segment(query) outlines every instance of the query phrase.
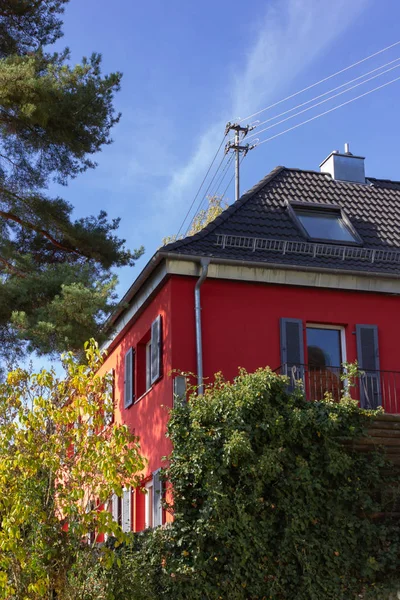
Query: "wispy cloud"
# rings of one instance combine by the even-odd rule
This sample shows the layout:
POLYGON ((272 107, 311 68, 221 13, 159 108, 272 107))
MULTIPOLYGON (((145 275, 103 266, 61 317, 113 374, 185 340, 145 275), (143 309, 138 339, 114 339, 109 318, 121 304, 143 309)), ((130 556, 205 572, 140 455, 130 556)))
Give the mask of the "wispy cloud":
MULTIPOLYGON (((191 152, 185 157, 181 150, 185 132, 180 122, 171 115, 164 114, 161 99, 158 109, 153 106, 139 115, 135 112, 130 123, 129 115, 125 114, 120 126, 121 134, 116 135, 116 144, 102 162, 101 174, 97 171, 97 186, 103 190, 109 185, 112 205, 118 205, 118 213, 122 215, 121 233, 129 240, 146 245, 146 260, 165 235, 172 234, 179 226, 221 140, 227 120, 246 116, 275 101, 301 85, 298 77, 308 71, 306 82, 312 83, 315 79, 310 71, 312 65, 354 21, 371 0, 271 0, 264 15, 257 17, 247 33, 249 41, 247 49, 240 48, 225 70, 225 79, 221 74, 220 89, 214 89, 212 95, 216 98, 212 122, 194 141, 191 152), (225 105, 222 111, 220 98, 225 98, 225 105), (136 214, 131 218, 133 204, 136 214)), ((92 177, 88 183, 94 186, 92 177)))
POLYGON ((237 57, 233 68, 237 74, 228 84, 224 83, 224 92, 229 99, 226 114, 212 124, 199 138, 194 152, 184 164, 172 174, 168 187, 163 192, 163 210, 160 214, 160 222, 165 228, 165 216, 174 206, 176 214, 183 214, 195 190, 194 184, 199 185, 201 178, 212 158, 222 135, 227 118, 244 118, 267 104, 276 100, 287 90, 300 73, 304 72, 354 20, 366 6, 369 0, 334 0, 277 0, 269 6, 263 18, 259 19, 253 35, 254 40, 243 57, 237 57))
POLYGON ((245 117, 283 94, 297 76, 308 68, 353 21, 366 6, 369 0, 336 0, 332 2, 328 0, 279 0, 269 7, 255 34, 255 42, 248 50, 242 69, 239 69, 233 85, 232 108, 233 116, 245 117))

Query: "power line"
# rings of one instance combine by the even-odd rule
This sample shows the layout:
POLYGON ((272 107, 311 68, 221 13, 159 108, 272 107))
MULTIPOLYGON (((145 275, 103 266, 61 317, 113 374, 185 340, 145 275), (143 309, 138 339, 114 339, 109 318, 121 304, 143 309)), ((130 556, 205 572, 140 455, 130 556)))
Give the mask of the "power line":
MULTIPOLYGON (((204 199, 207 195, 216 176, 220 169, 226 157, 225 153, 217 168, 206 190, 206 191, 200 201, 194 215, 189 223, 185 233, 185 237, 186 237, 195 217, 197 214, 204 200, 204 199)), ((177 238, 179 234, 179 232, 178 231, 177 238)), ((192 205, 192 207, 194 203, 193 201, 192 205)), ((188 212, 190 212, 190 208, 188 212)))
MULTIPOLYGON (((257 128, 263 125, 300 108, 331 93, 365 77, 394 63, 400 60, 400 57, 399 57, 391 61, 353 79, 346 82, 319 95, 298 105, 261 122, 256 125, 257 128)), ((248 139, 249 138, 253 137, 259 133, 257 131, 253 134, 248 135, 248 139)))
POLYGON ((400 77, 397 78, 385 83, 349 100, 311 118, 307 120, 293 126, 281 132, 263 140, 256 145, 256 148, 262 144, 270 141, 293 130, 302 126, 321 117, 338 109, 359 99, 400 80, 400 77))
POLYGON ((313 109, 320 105, 325 103, 366 83, 391 71, 395 69, 400 67, 400 63, 393 67, 375 75, 361 82, 327 98, 313 105, 279 121, 257 132, 258 135, 285 122, 313 109))
MULTIPOLYGON (((181 224, 176 237, 178 237, 182 229, 185 222, 189 215, 198 196, 204 184, 219 153, 221 149, 225 139, 227 133, 225 133, 219 146, 205 175, 189 208, 181 224)), ((225 159, 225 154, 224 157, 225 159)))
POLYGON ((392 48, 400 44, 400 40, 366 57, 316 82, 286 97, 256 112, 240 120, 240 122, 244 120, 248 120, 272 108, 317 86, 337 76, 346 71, 351 69, 392 48))
MULTIPOLYGON (((235 171, 231 177, 231 178, 226 187, 224 192, 221 197, 221 202, 225 196, 226 193, 233 180, 235 176, 235 171)), ((240 160, 240 166, 243 161, 245 157, 245 155, 242 155, 242 157, 240 160)))
MULTIPOLYGON (((231 154, 225 165, 219 178, 215 185, 215 192, 211 194, 211 198, 216 196, 220 186, 224 180, 225 178, 230 165, 231 165, 234 158, 234 154, 231 154)), ((193 217, 189 226, 190 227, 196 217, 202 209, 204 201, 206 198, 206 196, 204 196, 201 202, 198 206, 197 210, 193 217)))
POLYGON ((220 187, 226 176, 228 170, 234 158, 234 154, 231 154, 225 166, 219 179, 216 184, 215 188, 215 192, 211 195, 216 196, 217 196, 220 187))

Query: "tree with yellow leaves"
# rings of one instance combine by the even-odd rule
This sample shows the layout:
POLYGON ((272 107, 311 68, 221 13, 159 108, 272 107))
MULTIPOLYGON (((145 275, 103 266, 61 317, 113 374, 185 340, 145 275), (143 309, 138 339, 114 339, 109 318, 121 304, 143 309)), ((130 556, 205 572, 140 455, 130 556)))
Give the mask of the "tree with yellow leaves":
POLYGON ((77 566, 98 564, 104 567, 111 563, 113 554, 105 544, 92 543, 113 535, 119 544, 127 538, 106 507, 113 493, 121 495, 124 487, 137 486, 140 482, 140 473, 144 466, 137 438, 131 434, 126 426, 112 422, 113 404, 110 375, 100 376, 98 372, 102 359, 95 341, 86 344, 86 364, 78 364, 69 353, 62 357, 66 377, 59 379, 53 370, 43 370, 35 375, 21 368, 9 373, 6 381, 0 387, 0 598, 20 600, 85 597, 83 593, 71 590, 72 580, 78 587, 85 580, 77 572, 77 566))
MULTIPOLYGON (((229 205, 225 201, 223 204, 223 196, 215 196, 207 196, 208 206, 206 209, 201 209, 195 216, 192 221, 187 235, 190 236, 194 235, 200 231, 219 216, 229 205)), ((174 235, 165 237, 162 241, 163 246, 183 238, 183 236, 178 236, 174 235)))

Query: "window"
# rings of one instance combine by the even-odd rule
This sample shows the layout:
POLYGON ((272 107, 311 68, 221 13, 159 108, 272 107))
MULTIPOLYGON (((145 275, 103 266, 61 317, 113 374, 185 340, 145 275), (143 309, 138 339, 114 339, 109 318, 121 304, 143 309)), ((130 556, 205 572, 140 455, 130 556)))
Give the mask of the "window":
MULTIPOLYGON (((281 356, 281 373, 288 376, 288 389, 293 389, 298 381, 301 381, 307 398, 311 400, 319 400, 323 398, 326 392, 330 392, 335 400, 339 400, 343 387, 347 381, 342 382, 340 366, 347 360, 346 354, 345 331, 344 327, 331 325, 309 323, 305 327, 301 319, 289 318, 281 318, 280 322, 281 356)), ((356 335, 357 353, 357 358, 361 373, 357 380, 354 393, 363 408, 374 409, 382 405, 383 397, 383 385, 380 368, 378 334, 378 326, 369 324, 365 325, 357 324, 352 332, 356 335)), ((391 406, 390 398, 387 403, 389 413, 391 406)))
POLYGON ((151 339, 146 345, 146 390, 150 389, 150 388, 152 384, 152 373, 151 352, 152 346, 151 339))
POLYGON ((316 325, 317 326, 307 326, 306 332, 307 338, 308 366, 317 369, 331 367, 335 368, 340 367, 343 361, 342 356, 341 330, 334 328, 328 328, 316 325))
POLYGON ((281 322, 281 357, 282 373, 289 377, 289 389, 294 389, 297 381, 301 381, 307 398, 311 400, 321 400, 327 392, 331 393, 336 400, 340 399, 342 387, 341 366, 346 359, 345 344, 345 332, 344 327, 309 323, 305 328, 302 319, 284 318, 281 322))
POLYGON ((124 488, 122 493, 122 497, 120 497, 116 494, 113 494, 111 500, 111 508, 113 520, 121 526, 123 532, 129 532, 131 529, 131 496, 132 492, 130 487, 128 488, 124 488))
POLYGON ((125 367, 124 394, 124 408, 127 408, 133 404, 135 397, 135 352, 133 348, 130 348, 125 355, 125 367))
POLYGON ((160 468, 154 472, 150 481, 145 484, 146 493, 145 500, 145 528, 153 528, 162 525, 162 482, 160 478, 160 468))
POLYGON ((162 375, 162 339, 161 316, 158 316, 153 322, 151 327, 139 342, 137 348, 137 396, 140 397, 147 392, 162 375))
POLYGON ((158 316, 152 324, 151 329, 151 340, 149 350, 149 364, 150 380, 151 386, 161 375, 161 316, 158 316))
POLYGON ((173 406, 184 403, 186 401, 187 391, 187 380, 186 376, 179 375, 174 378, 173 383, 173 406))
POLYGON ((291 206, 294 217, 304 233, 310 238, 316 240, 355 244, 361 243, 361 240, 340 207, 333 207, 317 205, 315 206, 294 204, 291 206))
POLYGON ((345 360, 345 350, 344 329, 332 326, 318 325, 313 325, 309 324, 306 329, 306 333, 308 365, 308 372, 307 383, 310 399, 315 400, 323 399, 326 392, 331 393, 335 400, 340 400, 343 385, 342 378, 342 364, 345 360))

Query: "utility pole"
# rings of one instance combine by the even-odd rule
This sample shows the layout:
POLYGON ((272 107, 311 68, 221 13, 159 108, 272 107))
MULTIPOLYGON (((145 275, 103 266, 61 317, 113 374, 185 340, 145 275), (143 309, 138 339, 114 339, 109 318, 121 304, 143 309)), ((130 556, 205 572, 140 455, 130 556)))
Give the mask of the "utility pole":
POLYGON ((244 158, 247 152, 255 147, 254 145, 242 145, 241 142, 250 131, 254 129, 254 126, 243 126, 238 123, 232 123, 228 122, 225 129, 225 136, 231 130, 235 131, 235 137, 233 142, 228 142, 225 147, 225 155, 232 149, 235 153, 235 200, 237 201, 240 196, 240 154, 242 153, 244 158), (242 138, 240 137, 242 133, 242 138))

